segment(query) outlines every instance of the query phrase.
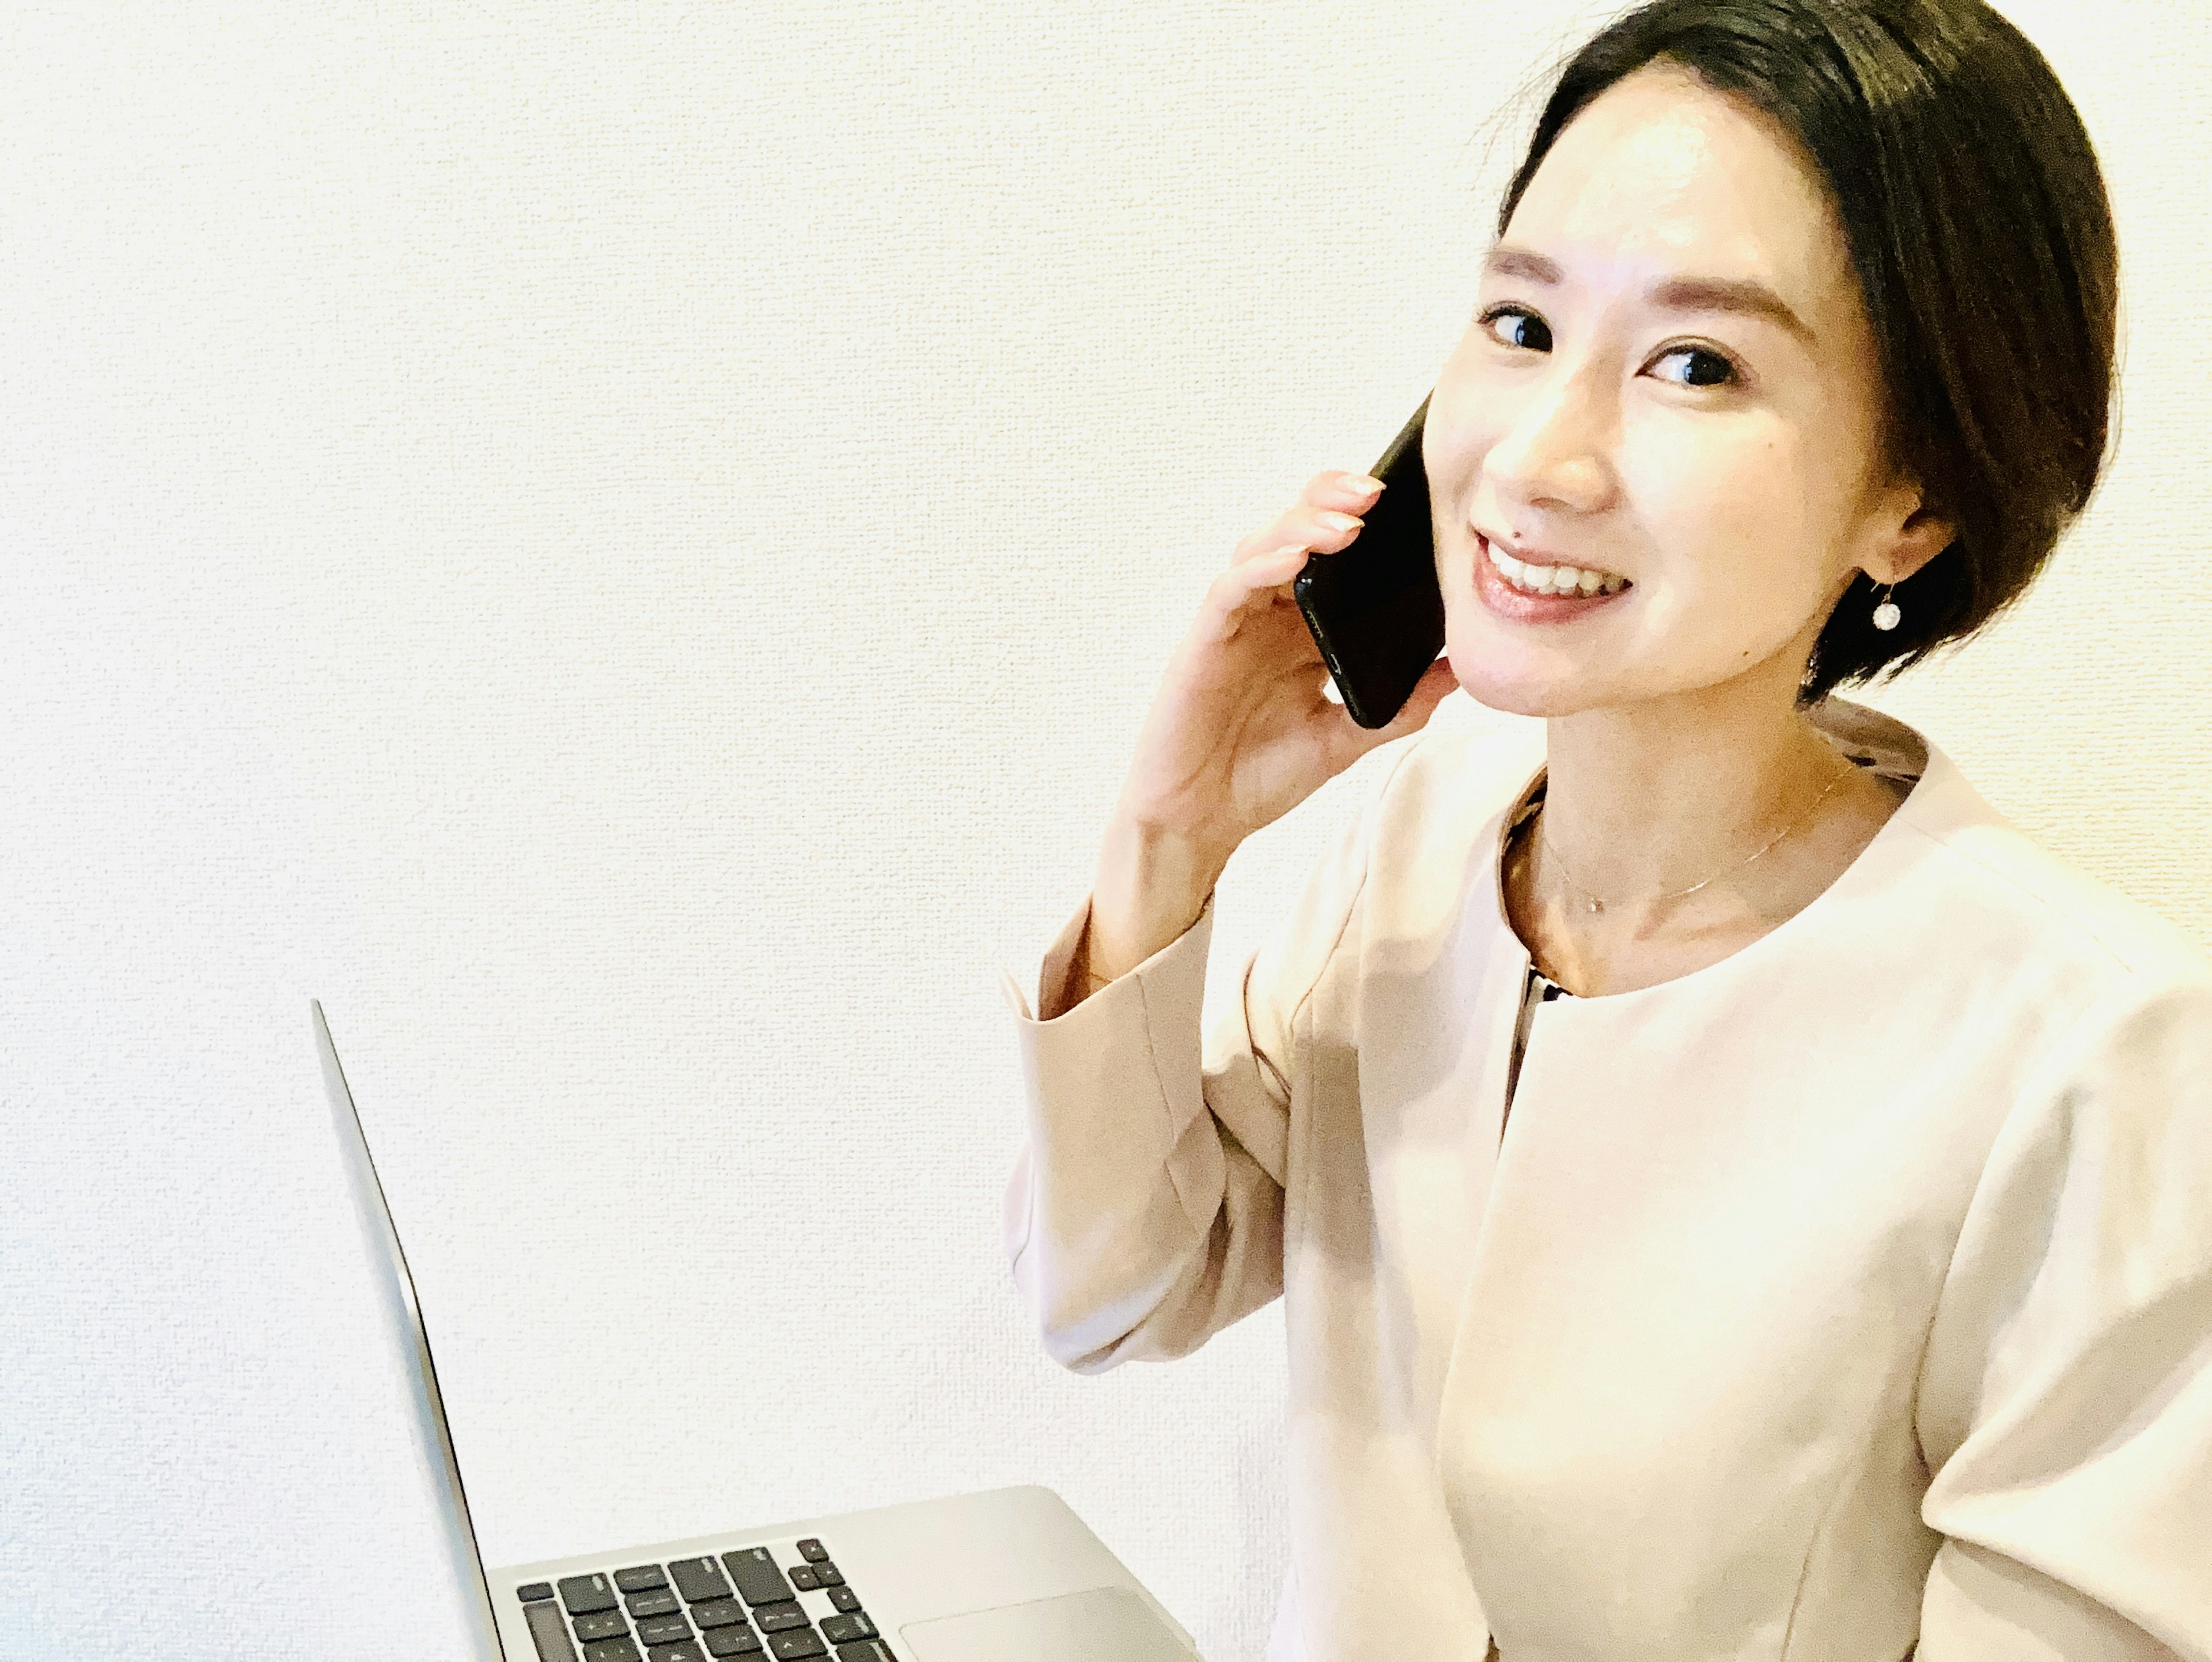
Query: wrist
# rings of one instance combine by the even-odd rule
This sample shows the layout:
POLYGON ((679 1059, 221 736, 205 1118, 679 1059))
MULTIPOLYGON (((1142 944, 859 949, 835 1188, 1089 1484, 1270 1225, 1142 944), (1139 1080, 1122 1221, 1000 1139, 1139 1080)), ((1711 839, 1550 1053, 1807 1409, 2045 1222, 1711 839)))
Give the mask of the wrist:
POLYGON ((1086 970, 1091 986, 1103 985, 1140 964, 1186 932, 1200 916, 1234 849, 1118 815, 1102 843, 1093 888, 1086 970))

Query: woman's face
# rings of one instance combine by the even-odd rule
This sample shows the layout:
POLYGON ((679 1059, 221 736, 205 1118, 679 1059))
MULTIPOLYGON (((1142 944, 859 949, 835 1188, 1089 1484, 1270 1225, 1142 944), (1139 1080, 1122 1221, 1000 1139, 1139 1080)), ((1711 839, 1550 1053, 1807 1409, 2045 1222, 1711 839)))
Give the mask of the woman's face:
POLYGON ((1485 705, 1523 715, 1556 716, 1742 682, 1794 693, 1808 654, 1854 569, 1867 563, 1879 581, 1901 581, 1899 531, 1919 497, 1876 478, 1880 372, 1844 240, 1818 174, 1765 119, 1728 100, 1675 65, 1658 64, 1622 79, 1575 118, 1547 155, 1481 275, 1474 320, 1446 365, 1431 399, 1424 440, 1451 665, 1462 686, 1485 705), (1575 598, 1519 593, 1491 558, 1492 543, 1539 566, 1583 568, 1575 598))

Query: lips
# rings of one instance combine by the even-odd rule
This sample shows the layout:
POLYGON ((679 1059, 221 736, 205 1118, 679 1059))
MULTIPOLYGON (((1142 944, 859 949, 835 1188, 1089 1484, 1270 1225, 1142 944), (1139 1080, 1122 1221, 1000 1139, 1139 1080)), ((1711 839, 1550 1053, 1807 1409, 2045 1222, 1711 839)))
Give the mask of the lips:
POLYGON ((1521 561, 1505 553, 1485 533, 1477 531, 1478 550, 1473 575, 1477 595, 1489 611, 1510 620, 1527 624, 1563 622, 1612 602, 1634 586, 1620 575, 1566 564, 1538 565, 1521 561))

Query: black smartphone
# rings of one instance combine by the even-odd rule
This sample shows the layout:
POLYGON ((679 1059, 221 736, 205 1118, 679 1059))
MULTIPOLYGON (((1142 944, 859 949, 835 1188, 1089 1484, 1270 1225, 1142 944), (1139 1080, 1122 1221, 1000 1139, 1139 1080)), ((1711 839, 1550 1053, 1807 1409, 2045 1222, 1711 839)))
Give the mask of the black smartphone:
POLYGON ((1357 724, 1370 730, 1385 726, 1401 710, 1420 678, 1444 648, 1444 605, 1436 571, 1428 484, 1420 448, 1428 400, 1426 397, 1371 472, 1385 487, 1363 517, 1363 528, 1350 546, 1337 553, 1312 553, 1292 584, 1294 596, 1347 711, 1357 724))

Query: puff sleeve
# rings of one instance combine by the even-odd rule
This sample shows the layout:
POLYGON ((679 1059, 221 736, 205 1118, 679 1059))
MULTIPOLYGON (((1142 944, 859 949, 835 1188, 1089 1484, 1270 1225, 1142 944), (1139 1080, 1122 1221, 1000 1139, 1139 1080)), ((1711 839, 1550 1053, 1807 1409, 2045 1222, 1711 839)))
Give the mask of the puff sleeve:
POLYGON ((2141 977, 2091 1008, 2056 1042, 2001 1127, 1970 1205, 1937 1305, 1923 1363, 1916 1423, 1931 1475, 1921 1515, 1942 1537, 1925 1585, 1917 1662, 2040 1662, 2044 1659, 2212 1659, 2212 982, 2141 977))
POLYGON ((1002 979, 1016 1019, 1026 1090, 1025 1136, 1005 1193, 1005 1239, 1014 1281, 1053 1359, 1076 1373, 1097 1373, 1125 1361, 1177 1359, 1280 1294, 1294 1062, 1292 1026, 1303 1002, 1346 936, 1364 875, 1373 820, 1402 751, 1359 814, 1311 870, 1291 911, 1245 965, 1238 996, 1208 1023, 1202 1010, 1214 897, 1185 934, 1069 1010, 1049 1014, 1088 918, 1087 900, 1046 953, 1038 979, 1040 1019, 1031 1014, 1010 973, 1002 979))

